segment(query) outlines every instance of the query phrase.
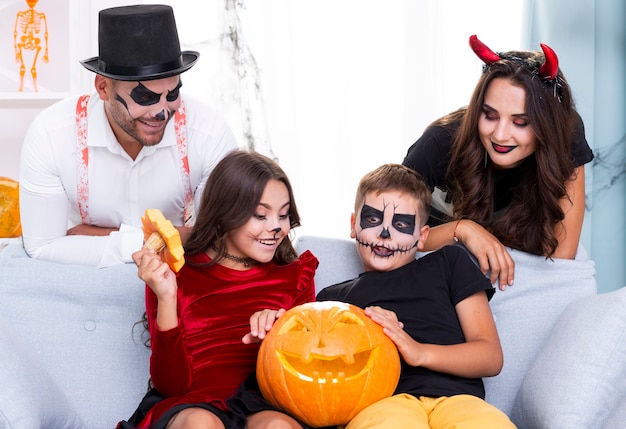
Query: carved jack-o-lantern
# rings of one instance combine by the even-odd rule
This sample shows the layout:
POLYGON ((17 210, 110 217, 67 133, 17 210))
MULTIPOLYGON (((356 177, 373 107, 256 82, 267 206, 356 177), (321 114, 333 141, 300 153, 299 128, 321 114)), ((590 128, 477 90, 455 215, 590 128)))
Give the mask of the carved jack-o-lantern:
POLYGON ((22 234, 21 227, 19 205, 19 186, 18 182, 6 177, 0 177, 0 238, 7 238, 18 237, 22 234))
POLYGON ((269 402, 291 414, 310 426, 318 427, 345 424, 365 407, 393 393, 398 382, 400 371, 400 359, 396 346, 384 333, 379 325, 374 322, 358 307, 341 302, 327 301, 310 303, 294 307, 279 318, 262 343, 257 360, 257 379, 262 393, 269 402))

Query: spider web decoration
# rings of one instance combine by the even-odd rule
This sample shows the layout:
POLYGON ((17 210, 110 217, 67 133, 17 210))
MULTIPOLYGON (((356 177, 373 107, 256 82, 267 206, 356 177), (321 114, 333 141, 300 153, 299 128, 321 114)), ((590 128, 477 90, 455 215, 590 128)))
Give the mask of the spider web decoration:
MULTIPOLYGON (((594 148, 594 159, 592 162, 593 169, 592 194, 595 195, 605 192, 619 183, 626 180, 626 152, 624 148, 626 145, 626 134, 615 143, 607 147, 598 148, 594 148)), ((589 195, 587 198, 587 208, 591 209, 593 204, 589 202, 589 195)))
POLYGON ((264 152, 274 158, 268 139, 265 123, 265 114, 259 67, 246 39, 242 19, 245 15, 245 5, 243 0, 225 0, 226 28, 222 43, 232 51, 232 60, 237 72, 241 94, 240 98, 242 110, 242 120, 244 137, 248 149, 264 152))
MULTIPOLYGON (((214 105, 225 118, 246 149, 256 151, 276 160, 270 144, 267 131, 265 107, 261 83, 260 68, 245 35, 245 30, 247 19, 245 2, 241 0, 218 0, 208 5, 213 6, 213 12, 204 13, 189 17, 181 12, 179 28, 184 31, 186 25, 199 27, 202 35, 200 40, 193 41, 181 39, 182 49, 198 50, 201 54, 201 59, 188 76, 183 74, 183 82, 194 77, 199 80, 193 82, 193 88, 199 88, 205 100, 214 105)), ((172 2, 174 7, 181 6, 172 2)))

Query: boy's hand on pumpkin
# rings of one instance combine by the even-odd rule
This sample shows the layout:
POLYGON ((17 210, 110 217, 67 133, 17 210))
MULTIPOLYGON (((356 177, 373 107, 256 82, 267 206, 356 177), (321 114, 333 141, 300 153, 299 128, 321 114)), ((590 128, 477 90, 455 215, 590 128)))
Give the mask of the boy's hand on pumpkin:
POLYGON ((372 306, 364 309, 365 313, 375 322, 383 328, 383 332, 393 341, 402 357, 406 360, 408 356, 412 353, 416 342, 409 334, 404 331, 404 326, 402 322, 398 320, 395 312, 376 306, 372 306))
POLYGON ((287 311, 282 308, 278 310, 270 310, 268 309, 256 312, 250 317, 250 332, 243 337, 242 340, 243 344, 259 343, 265 338, 266 334, 272 327, 275 321, 287 311))
POLYGON ((395 312, 388 310, 382 308, 378 306, 371 306, 364 309, 365 313, 373 320, 383 327, 398 327, 403 330, 403 323, 399 321, 395 312))

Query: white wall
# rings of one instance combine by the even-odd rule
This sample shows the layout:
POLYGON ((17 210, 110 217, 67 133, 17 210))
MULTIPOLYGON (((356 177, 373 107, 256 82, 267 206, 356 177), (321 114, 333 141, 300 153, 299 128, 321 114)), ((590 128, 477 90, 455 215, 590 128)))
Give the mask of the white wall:
MULTIPOLYGON (((240 42, 253 53, 257 68, 251 63, 244 69, 247 74, 258 73, 262 92, 261 105, 252 110, 253 121, 264 121, 257 138, 266 138, 272 153, 289 175, 294 185, 303 224, 298 233, 347 238, 356 184, 363 174, 385 162, 402 162, 408 148, 432 120, 467 103, 481 71, 481 63, 469 48, 468 37, 476 33, 495 50, 502 51, 520 47, 523 1, 477 0, 367 0, 265 0, 247 1, 237 17, 241 25, 240 42)), ((212 100, 225 100, 219 84, 230 84, 225 78, 216 85, 215 76, 196 73, 185 77, 185 89, 198 88, 212 100)), ((171 0, 181 28, 205 28, 205 32, 214 33, 214 29, 206 30, 207 15, 186 12, 193 6, 179 0, 171 0)), ((235 128, 241 124, 241 108, 223 109, 235 128)), ((202 50, 213 42, 201 44, 202 36, 196 35, 191 47, 202 50)), ((207 55, 200 60, 204 64, 213 60, 207 55)), ((207 14, 220 12, 209 7, 207 14)), ((211 65, 226 70, 225 64, 211 65)))
MULTIPOLYGON (((249 1, 236 17, 240 20, 243 42, 256 59, 262 94, 253 110, 258 141, 265 141, 272 152, 292 179, 304 225, 300 232, 345 237, 356 183, 364 173, 384 162, 401 162, 408 147, 432 119, 466 103, 480 72, 480 62, 471 52, 467 43, 468 35, 476 33, 495 49, 505 50, 519 46, 522 0, 503 2, 495 0, 362 1, 358 0, 249 1)), ((230 59, 219 46, 221 38, 233 19, 233 11, 224 7, 225 0, 207 0, 199 10, 197 2, 182 0, 163 0, 174 7, 183 49, 198 49, 202 54, 199 64, 183 75, 184 90, 204 98, 221 110, 236 131, 243 135, 242 99, 255 97, 244 93, 230 59)), ((91 91, 94 76, 78 64, 79 60, 97 55, 97 11, 106 7, 134 3, 120 0, 69 0, 72 32, 67 72, 57 77, 71 81, 70 93, 91 91)), ((0 175, 18 178, 20 144, 28 124, 39 110, 55 101, 59 94, 14 94, 0 101, 0 126, 5 132, 0 135, 0 175)))

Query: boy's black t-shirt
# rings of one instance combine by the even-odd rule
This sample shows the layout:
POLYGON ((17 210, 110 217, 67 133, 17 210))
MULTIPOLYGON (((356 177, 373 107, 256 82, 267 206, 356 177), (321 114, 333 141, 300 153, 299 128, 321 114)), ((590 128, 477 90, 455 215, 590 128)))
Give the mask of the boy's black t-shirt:
MULTIPOLYGON (((470 259, 465 251, 457 246, 447 246, 438 251, 432 252, 404 266, 389 272, 378 272, 374 271, 362 273, 358 278, 325 288, 317 296, 318 301, 332 300, 346 302, 364 308, 370 306, 378 306, 395 312, 399 320, 403 322, 405 331, 418 342, 443 345, 463 343, 465 339, 455 309, 455 305, 475 293, 485 291, 490 299, 495 291, 487 279, 470 259)), ((401 377, 395 393, 407 393, 416 396, 436 397, 463 394, 470 394, 484 399, 485 394, 482 378, 470 379, 437 372, 421 367, 408 366, 402 359, 401 377)))

